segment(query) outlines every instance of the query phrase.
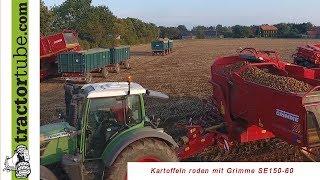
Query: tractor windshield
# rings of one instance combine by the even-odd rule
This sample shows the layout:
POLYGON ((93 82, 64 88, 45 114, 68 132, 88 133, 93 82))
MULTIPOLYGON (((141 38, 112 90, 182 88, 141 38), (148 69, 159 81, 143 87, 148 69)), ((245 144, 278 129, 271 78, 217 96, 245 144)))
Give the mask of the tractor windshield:
POLYGON ((308 123, 307 122, 308 134, 308 141, 309 145, 314 146, 320 145, 320 108, 317 106, 312 106, 308 107, 307 117, 308 123))

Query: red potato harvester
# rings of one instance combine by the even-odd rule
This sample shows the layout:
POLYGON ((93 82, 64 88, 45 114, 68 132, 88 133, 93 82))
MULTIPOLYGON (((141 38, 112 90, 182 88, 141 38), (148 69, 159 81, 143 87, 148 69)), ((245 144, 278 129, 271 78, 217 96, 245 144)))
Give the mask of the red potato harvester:
MULTIPOLYGON (((303 153, 310 159, 314 161, 319 160, 320 133, 320 84, 318 80, 301 75, 295 76, 293 72, 297 66, 283 63, 281 69, 277 63, 267 63, 263 62, 255 63, 246 63, 246 65, 230 74, 226 75, 222 70, 227 66, 239 62, 245 62, 249 60, 240 53, 240 55, 219 58, 215 60, 211 68, 211 82, 213 89, 212 99, 224 121, 219 125, 208 128, 195 125, 187 126, 188 132, 188 136, 183 138, 184 145, 180 149, 178 154, 181 159, 186 159, 202 151, 206 148, 213 145, 217 145, 223 149, 228 150, 236 143, 244 143, 277 137, 300 148, 303 153), (240 74, 253 67, 255 67, 279 76, 295 78, 312 86, 312 89, 307 92, 301 92, 301 93, 282 91, 246 80, 240 74)), ((262 57, 270 59, 270 55, 275 52, 263 51, 257 53, 262 57)))
POLYGON ((239 54, 240 57, 249 62, 254 63, 262 63, 260 62, 272 63, 276 64, 278 68, 279 68, 286 71, 292 76, 298 79, 316 79, 320 80, 320 68, 309 68, 295 64, 288 63, 283 60, 280 56, 278 52, 274 51, 265 51, 257 50, 254 48, 246 48, 242 50, 241 50, 239 54))
POLYGON ((78 41, 78 36, 76 32, 69 30, 64 30, 63 32, 47 36, 41 36, 40 39, 40 77, 42 80, 50 76, 53 76, 57 74, 57 64, 56 59, 59 54, 64 52, 71 51, 80 51, 81 49, 80 45, 78 41))
POLYGON ((320 44, 316 44, 314 45, 309 45, 301 46, 297 48, 297 52, 293 55, 295 65, 296 64, 304 67, 311 68, 319 68, 320 66, 320 44))

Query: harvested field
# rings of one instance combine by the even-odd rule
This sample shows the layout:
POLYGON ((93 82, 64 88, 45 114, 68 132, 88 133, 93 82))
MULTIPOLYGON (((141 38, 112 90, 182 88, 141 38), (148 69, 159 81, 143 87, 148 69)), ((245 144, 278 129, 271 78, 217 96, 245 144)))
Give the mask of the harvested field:
MULTIPOLYGON (((314 40, 293 40, 271 39, 221 39, 217 40, 195 40, 175 41, 173 53, 166 56, 152 56, 149 44, 136 46, 131 48, 132 53, 131 64, 132 69, 128 70, 123 70, 118 74, 110 73, 107 79, 100 76, 100 74, 94 74, 93 82, 118 81, 124 81, 128 75, 132 75, 135 82, 136 82, 147 88, 163 92, 167 94, 174 99, 178 101, 188 99, 195 100, 195 104, 200 100, 211 95, 211 87, 208 81, 210 78, 210 67, 215 57, 236 54, 236 50, 241 47, 254 47, 260 49, 273 50, 277 50, 283 58, 291 62, 291 54, 294 53, 297 46, 309 43, 314 43, 314 40)), ((56 119, 57 109, 64 109, 64 100, 63 81, 60 81, 59 78, 53 78, 45 81, 41 83, 41 124, 52 122, 56 119)), ((257 158, 249 159, 251 158, 244 159, 249 161, 267 161, 268 153, 261 155, 249 155, 257 158)), ((149 101, 146 105, 150 104, 149 111, 155 110, 151 108, 155 103, 167 107, 166 102, 157 101, 153 103, 149 101)), ((230 159, 237 162, 243 159, 235 156, 230 159)), ((289 147, 278 150, 284 153, 288 152, 289 147)), ((271 161, 284 161, 278 159, 271 161)), ((292 159, 286 159, 287 162, 292 159)))

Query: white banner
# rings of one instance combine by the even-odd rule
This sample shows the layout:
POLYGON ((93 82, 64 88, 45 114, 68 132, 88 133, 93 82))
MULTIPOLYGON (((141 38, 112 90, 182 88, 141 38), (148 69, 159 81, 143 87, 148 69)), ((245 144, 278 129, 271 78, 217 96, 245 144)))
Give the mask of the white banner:
POLYGON ((290 178, 290 180, 301 180, 301 178, 312 177, 319 177, 320 173, 320 163, 265 163, 257 162, 251 163, 229 162, 187 162, 169 163, 165 162, 157 163, 132 163, 128 163, 128 180, 144 179, 153 180, 176 180, 180 179, 189 180, 211 180, 214 178, 219 178, 219 180, 235 178, 244 178, 247 180, 257 180, 257 178, 261 180, 273 178, 277 179, 282 178, 290 178))

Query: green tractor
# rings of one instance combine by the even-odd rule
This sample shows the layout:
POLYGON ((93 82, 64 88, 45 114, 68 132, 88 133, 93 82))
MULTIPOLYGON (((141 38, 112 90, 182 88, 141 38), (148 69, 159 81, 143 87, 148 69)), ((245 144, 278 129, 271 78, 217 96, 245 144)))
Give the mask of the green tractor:
POLYGON ((167 96, 158 92, 146 90, 138 84, 129 82, 89 84, 80 87, 71 83, 66 83, 65 90, 66 114, 59 118, 66 119, 56 123, 41 126, 40 149, 41 175, 40 179, 59 179, 53 171, 57 169, 63 170, 61 174, 72 180, 100 179, 117 180, 121 180, 126 179, 127 171, 127 162, 173 162, 178 160, 175 150, 177 145, 171 136, 165 133, 163 129, 157 128, 156 123, 145 116, 144 95, 148 95, 153 97, 166 98, 167 96))

